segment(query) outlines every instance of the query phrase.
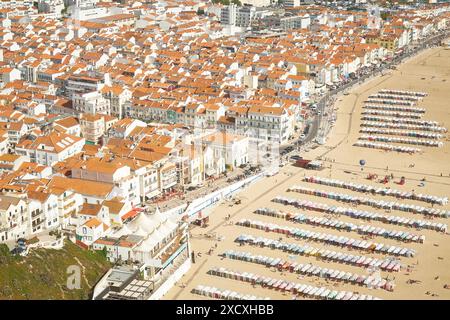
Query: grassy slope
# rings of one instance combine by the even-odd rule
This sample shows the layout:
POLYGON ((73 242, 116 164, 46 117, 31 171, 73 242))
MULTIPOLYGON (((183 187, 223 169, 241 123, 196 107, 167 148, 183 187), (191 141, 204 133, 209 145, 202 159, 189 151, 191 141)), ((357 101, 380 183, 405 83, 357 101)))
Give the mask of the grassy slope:
POLYGON ((0 299, 89 299, 92 288, 101 277, 111 266, 104 256, 103 252, 94 252, 82 249, 67 240, 63 250, 45 249, 32 250, 30 254, 26 257, 11 256, 5 245, 0 245, 0 299), (66 287, 67 279, 67 268, 71 265, 79 265, 83 270, 78 261, 85 267, 81 278, 81 289, 75 290, 70 290, 66 287))

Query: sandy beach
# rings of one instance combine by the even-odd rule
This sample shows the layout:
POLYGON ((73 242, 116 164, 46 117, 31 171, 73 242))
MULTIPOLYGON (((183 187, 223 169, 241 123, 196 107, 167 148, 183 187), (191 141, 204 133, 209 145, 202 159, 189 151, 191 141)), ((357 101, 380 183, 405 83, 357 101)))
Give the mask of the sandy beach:
MULTIPOLYGON (((201 253, 188 273, 166 295, 163 299, 207 299, 190 291, 198 285, 205 285, 273 299, 293 299, 293 293, 286 293, 206 274, 212 267, 220 267, 299 283, 326 287, 330 289, 356 292, 384 299, 450 299, 450 290, 443 287, 450 284, 450 235, 435 231, 357 219, 342 215, 333 218, 346 222, 368 225, 394 230, 405 231, 425 236, 425 243, 404 242, 375 236, 372 241, 413 249, 418 253, 413 257, 397 257, 404 267, 398 272, 380 271, 381 276, 395 282, 394 292, 328 280, 314 276, 303 276, 288 272, 282 272, 258 264, 224 258, 219 255, 230 249, 270 257, 277 257, 294 262, 315 265, 365 275, 370 274, 364 267, 321 260, 317 258, 290 254, 279 250, 238 244, 234 241, 239 235, 246 234, 284 241, 288 243, 305 244, 315 247, 385 259, 389 255, 338 247, 322 243, 289 237, 275 233, 236 225, 236 222, 244 218, 358 239, 364 239, 361 234, 288 221, 277 218, 255 214, 256 209, 266 207, 287 212, 304 214, 311 217, 324 217, 323 213, 295 208, 270 201, 277 196, 282 196, 332 205, 351 206, 332 199, 286 191, 295 185, 387 201, 397 201, 427 207, 432 204, 411 200, 404 200, 378 195, 367 195, 349 190, 308 183, 301 180, 306 176, 317 176, 370 185, 445 197, 450 195, 449 136, 447 132, 441 140, 444 144, 442 148, 420 146, 422 153, 412 154, 383 151, 353 146, 360 136, 361 115, 365 99, 382 89, 390 89, 427 92, 427 96, 416 105, 427 110, 422 119, 437 121, 442 126, 450 129, 450 110, 447 105, 450 100, 450 51, 443 48, 433 48, 423 52, 382 76, 377 77, 337 98, 337 121, 330 134, 326 144, 300 155, 307 159, 322 159, 326 168, 318 172, 287 165, 277 174, 260 180, 243 191, 236 197, 242 201, 239 205, 224 202, 214 208, 207 228, 193 227, 191 234, 191 243, 195 254, 201 253), (395 177, 385 185, 377 181, 388 174, 395 177), (379 175, 377 180, 367 180, 368 173, 379 175), (405 185, 397 184, 401 177, 405 177, 405 185), (362 171, 359 163, 363 158, 366 163, 362 171), (221 241, 206 236, 206 234, 212 235, 221 241), (420 186, 422 178, 426 179, 424 185, 420 186), (230 214, 230 220, 225 219, 230 214)), ((427 220, 424 215, 395 210, 389 212, 360 204, 357 209, 414 219, 427 220)), ((449 223, 449 218, 433 218, 432 222, 449 223)), ((449 204, 442 206, 434 204, 434 208, 450 210, 449 204)))

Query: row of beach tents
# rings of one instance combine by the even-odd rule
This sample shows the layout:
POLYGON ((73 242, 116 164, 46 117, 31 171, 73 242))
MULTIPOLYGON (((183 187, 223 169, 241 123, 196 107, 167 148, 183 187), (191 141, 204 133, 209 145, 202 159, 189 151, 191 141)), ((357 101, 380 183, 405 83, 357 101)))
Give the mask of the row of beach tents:
POLYGON ((365 102, 365 103, 380 104, 395 105, 410 106, 414 106, 415 104, 415 102, 403 100, 394 99, 382 98, 368 98, 365 102))
POLYGON ((394 283, 381 278, 368 275, 364 275, 327 268, 323 268, 319 266, 311 264, 303 264, 285 260, 280 258, 276 258, 260 255, 254 255, 249 252, 245 252, 229 250, 222 254, 229 259, 248 262, 276 268, 280 271, 286 271, 303 275, 323 278, 335 281, 349 283, 354 285, 365 286, 374 289, 382 289, 390 291, 393 291, 394 287, 394 283))
POLYGON ((385 89, 381 89, 379 92, 383 94, 393 94, 397 95, 406 96, 418 97, 422 98, 428 95, 427 93, 423 92, 411 91, 401 90, 385 89))
POLYGON ((336 262, 337 263, 363 268, 374 269, 380 269, 384 271, 397 272, 401 270, 402 266, 401 262, 397 259, 393 257, 387 257, 382 259, 360 255, 314 247, 307 244, 290 243, 279 240, 272 239, 261 237, 255 237, 251 235, 242 234, 235 239, 235 242, 279 250, 297 255, 309 257, 314 257, 319 260, 336 262))
MULTIPOLYGON (((378 221, 389 224, 399 225, 412 228, 432 230, 434 231, 446 233, 448 228, 447 224, 436 222, 417 219, 412 219, 405 217, 397 216, 362 210, 354 209, 356 208, 337 206, 314 202, 307 200, 299 200, 289 199, 282 197, 277 197, 272 200, 275 202, 285 203, 288 199, 297 208, 314 211, 328 213, 326 214, 340 215, 344 215, 354 219, 359 219, 371 221, 378 221)), ((261 208, 256 211, 265 211, 268 215, 272 212, 276 212, 276 210, 268 208, 261 208)))
POLYGON ((421 114, 426 112, 427 111, 423 108, 414 107, 402 106, 397 106, 378 104, 365 104, 363 108, 366 109, 382 110, 391 111, 396 111, 413 113, 417 113, 421 114))
POLYGON ((366 120, 384 123, 404 124, 417 125, 431 127, 435 127, 439 126, 439 122, 430 120, 423 120, 411 119, 394 117, 390 117, 371 115, 363 115, 361 119, 366 120))
POLYGON ((383 122, 377 121, 364 121, 360 124, 362 128, 373 128, 396 129, 402 129, 422 131, 432 132, 445 133, 447 132, 447 128, 439 126, 434 126, 415 124, 401 124, 394 121, 383 122))
POLYGON ((246 219, 243 219, 235 223, 240 226, 282 234, 301 239, 311 240, 316 242, 320 242, 336 246, 345 247, 366 251, 399 256, 412 257, 416 254, 415 250, 407 248, 394 246, 392 245, 357 239, 325 233, 318 232, 302 229, 268 223, 262 221, 246 219))
POLYGON ((363 125, 361 125, 360 133, 369 134, 374 134, 391 135, 411 137, 419 138, 436 139, 442 139, 443 135, 439 133, 429 132, 423 132, 411 130, 392 129, 376 128, 366 128, 365 129, 363 125))
POLYGON ((389 144, 383 143, 379 143, 367 141, 355 141, 354 146, 367 148, 374 149, 378 149, 386 151, 394 151, 402 153, 407 153, 411 154, 415 153, 419 153, 422 151, 420 148, 416 148, 404 146, 400 146, 389 144))
MULTIPOLYGON (((405 203, 389 201, 379 200, 367 197, 360 197, 348 194, 332 192, 320 189, 313 189, 297 185, 289 188, 288 191, 320 197, 351 203, 359 205, 360 204, 387 210, 397 210, 401 211, 434 216, 445 218, 450 217, 450 211, 439 209, 419 206, 405 203)), ((295 200, 284 200, 288 203, 295 200)))
POLYGON ((375 298, 370 295, 365 295, 352 292, 332 290, 324 287, 318 287, 310 285, 297 283, 279 279, 257 275, 252 273, 229 270, 223 267, 216 267, 209 270, 208 274, 215 276, 251 283, 255 285, 260 285, 265 288, 272 289, 282 292, 289 292, 304 297, 316 299, 343 300, 379 300, 379 298, 375 298))
POLYGON ((351 231, 372 236, 378 236, 408 242, 424 243, 425 239, 425 235, 416 235, 408 232, 395 230, 387 230, 383 228, 369 225, 358 225, 353 223, 321 217, 310 217, 303 214, 295 214, 278 211, 276 213, 265 211, 264 208, 255 211, 257 214, 269 216, 273 216, 298 223, 309 224, 307 225, 317 226, 339 230, 351 231))
POLYGON ((429 140, 404 138, 401 138, 384 136, 370 135, 364 134, 359 137, 360 140, 364 140, 380 142, 395 143, 405 144, 418 145, 430 147, 442 147, 444 142, 429 140))
POLYGON ((421 97, 406 95, 401 95, 389 93, 382 93, 378 92, 380 93, 373 94, 368 97, 370 98, 387 99, 405 101, 416 101, 421 100, 421 97))
POLYGON ((254 295, 244 294, 229 290, 222 290, 215 287, 206 286, 198 285, 191 291, 192 293, 203 296, 215 299, 230 300, 270 300, 270 297, 259 297, 254 295))
POLYGON ((422 115, 421 114, 417 114, 405 112, 395 111, 390 111, 371 109, 365 109, 362 113, 363 116, 370 115, 381 116, 385 116, 397 118, 408 119, 421 119, 422 115))
POLYGON ((430 195, 412 192, 404 191, 388 188, 356 183, 316 176, 307 176, 302 179, 306 182, 323 185, 330 186, 338 188, 348 189, 356 192, 369 193, 385 196, 397 197, 396 198, 413 200, 442 205, 448 204, 448 197, 441 197, 430 195))

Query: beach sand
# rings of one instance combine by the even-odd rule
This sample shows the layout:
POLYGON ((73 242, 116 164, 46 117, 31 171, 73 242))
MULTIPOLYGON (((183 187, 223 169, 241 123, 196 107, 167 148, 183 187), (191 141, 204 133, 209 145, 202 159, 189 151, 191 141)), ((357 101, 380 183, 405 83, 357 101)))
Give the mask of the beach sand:
MULTIPOLYGON (((233 224, 243 218, 270 222, 281 225, 362 239, 362 234, 293 223, 282 219, 254 214, 255 209, 263 207, 320 217, 325 214, 298 209, 270 201, 278 195, 317 202, 349 207, 350 205, 329 199, 285 191, 292 185, 301 185, 310 188, 327 190, 359 196, 366 195, 348 190, 301 182, 304 175, 328 177, 341 180, 397 189, 447 197, 450 193, 450 171, 449 158, 450 144, 446 133, 443 148, 421 147, 424 153, 411 155, 352 146, 360 135, 359 130, 363 101, 371 94, 383 88, 428 92, 427 96, 417 106, 427 108, 423 119, 439 121, 442 126, 450 128, 450 110, 447 105, 450 100, 450 50, 436 48, 425 51, 383 76, 378 77, 350 91, 349 95, 337 97, 337 120, 326 144, 301 155, 306 159, 322 158, 326 167, 323 171, 309 171, 289 165, 283 167, 277 175, 261 179, 241 192, 237 197, 242 200, 241 204, 231 206, 227 201, 214 208, 207 228, 194 227, 191 231, 191 245, 195 253, 201 252, 202 256, 196 260, 189 272, 167 293, 164 299, 208 299, 190 292, 196 285, 205 285, 273 299, 292 299, 292 295, 238 281, 208 275, 207 271, 213 267, 221 267, 300 283, 326 287, 335 290, 343 290, 367 294, 384 299, 450 299, 450 290, 443 287, 450 284, 450 248, 449 235, 430 230, 418 230, 401 226, 340 216, 335 219, 354 223, 377 226, 392 230, 407 231, 427 237, 424 244, 407 243, 375 236, 374 241, 415 249, 417 253, 413 258, 399 258, 403 265, 413 266, 410 273, 405 268, 398 272, 381 272, 381 276, 394 280, 396 286, 393 292, 331 281, 327 282, 322 278, 303 276, 287 272, 282 273, 257 264, 223 258, 218 255, 230 249, 286 259, 300 263, 311 263, 319 266, 368 275, 367 270, 354 266, 320 260, 313 257, 291 256, 283 251, 246 245, 240 246, 233 241, 242 233, 274 239, 282 237, 285 242, 303 244, 343 252, 381 258, 387 256, 296 239, 278 234, 229 224, 224 218, 230 213, 233 224), (386 185, 365 179, 368 173, 375 173, 381 178, 388 173, 394 175, 394 180, 386 185), (224 238, 220 241, 207 238, 203 234, 211 233, 224 238), (403 175, 407 182, 402 186, 395 183, 403 175), (362 172, 359 163, 362 158, 367 162, 362 172), (418 186, 422 177, 426 177, 425 187, 418 186), (408 279, 416 280, 420 283, 408 284, 408 279), (213 247, 212 255, 206 254, 213 247)), ((394 210, 389 213, 371 207, 360 205, 358 209, 423 220, 425 216, 394 210)), ((369 195, 373 198, 388 201, 401 201, 394 198, 369 195)), ((404 202, 429 207, 429 204, 416 201, 400 200, 404 202)), ((433 218, 434 222, 449 223, 450 219, 433 218)), ((434 207, 450 210, 450 205, 438 206, 434 207)))

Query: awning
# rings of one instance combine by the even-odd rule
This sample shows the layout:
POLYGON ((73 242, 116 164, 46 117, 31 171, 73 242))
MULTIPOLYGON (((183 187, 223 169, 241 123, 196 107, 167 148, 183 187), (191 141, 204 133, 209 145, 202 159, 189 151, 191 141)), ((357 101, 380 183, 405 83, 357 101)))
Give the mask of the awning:
POLYGON ((125 214, 121 217, 122 221, 124 221, 128 219, 133 218, 137 216, 141 210, 137 209, 134 209, 125 214))

